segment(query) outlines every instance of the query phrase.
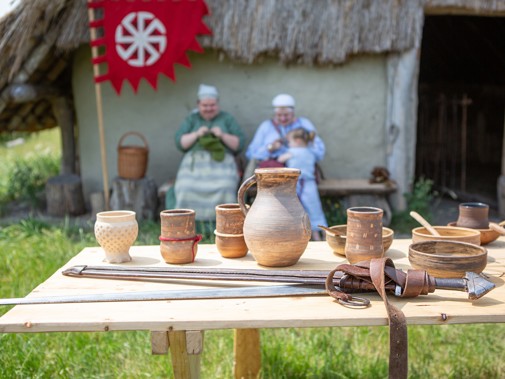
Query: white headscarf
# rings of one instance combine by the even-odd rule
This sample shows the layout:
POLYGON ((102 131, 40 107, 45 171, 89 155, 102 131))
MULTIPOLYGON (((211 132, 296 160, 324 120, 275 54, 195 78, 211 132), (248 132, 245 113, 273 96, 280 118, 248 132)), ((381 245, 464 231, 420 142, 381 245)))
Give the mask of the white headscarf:
POLYGON ((198 92, 198 100, 206 99, 207 98, 211 98, 218 99, 219 95, 216 87, 208 85, 202 84, 200 84, 198 92))
POLYGON ((293 97, 291 95, 287 94, 280 94, 276 96, 275 96, 272 101, 272 105, 274 108, 283 107, 287 107, 294 108, 295 106, 295 101, 293 97))

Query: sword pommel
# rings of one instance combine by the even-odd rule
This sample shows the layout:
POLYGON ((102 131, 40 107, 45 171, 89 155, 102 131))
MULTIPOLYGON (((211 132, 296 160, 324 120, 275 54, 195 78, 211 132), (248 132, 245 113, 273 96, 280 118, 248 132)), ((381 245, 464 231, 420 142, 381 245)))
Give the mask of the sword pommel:
POLYGON ((482 276, 473 272, 466 272, 464 279, 466 280, 467 291, 468 293, 468 297, 470 300, 474 300, 478 299, 482 297, 493 289, 495 288, 495 284, 491 282, 482 276))

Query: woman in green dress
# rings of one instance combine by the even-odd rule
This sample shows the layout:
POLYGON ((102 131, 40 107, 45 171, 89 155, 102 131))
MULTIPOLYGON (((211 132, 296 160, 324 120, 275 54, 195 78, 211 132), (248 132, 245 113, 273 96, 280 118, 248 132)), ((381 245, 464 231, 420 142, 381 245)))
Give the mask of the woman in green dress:
POLYGON ((219 204, 237 202, 237 187, 240 179, 236 163, 235 156, 240 153, 244 146, 245 140, 245 135, 232 115, 220 110, 218 92, 215 87, 201 84, 198 93, 197 109, 187 116, 176 133, 175 140, 177 148, 185 153, 178 171, 174 188, 175 196, 175 208, 187 208, 196 210, 196 220, 215 220, 215 206, 219 204))

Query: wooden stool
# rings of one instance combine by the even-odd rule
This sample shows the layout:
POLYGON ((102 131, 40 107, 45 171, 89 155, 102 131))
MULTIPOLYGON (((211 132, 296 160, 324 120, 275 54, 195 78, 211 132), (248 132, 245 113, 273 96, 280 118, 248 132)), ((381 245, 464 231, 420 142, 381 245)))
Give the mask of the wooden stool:
POLYGON ((145 219, 155 220, 158 216, 158 208, 157 186, 153 179, 146 177, 137 180, 133 180, 117 177, 113 179, 112 190, 112 195, 110 201, 110 206, 111 210, 131 210, 136 212, 136 217, 137 221, 145 219))
POLYGON ((52 216, 62 217, 60 216, 70 215, 74 216, 84 214, 86 211, 83 195, 81 178, 77 175, 73 174, 65 174, 53 177, 48 180, 45 187, 47 206, 47 213, 52 216))

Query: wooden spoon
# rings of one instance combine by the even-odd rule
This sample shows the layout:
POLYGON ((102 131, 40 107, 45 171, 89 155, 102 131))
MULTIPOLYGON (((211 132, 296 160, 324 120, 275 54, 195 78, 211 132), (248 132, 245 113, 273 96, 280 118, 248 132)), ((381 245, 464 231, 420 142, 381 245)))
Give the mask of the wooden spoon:
POLYGON ((411 218, 412 217, 428 230, 432 235, 439 237, 441 236, 439 232, 429 224, 427 220, 422 217, 421 215, 414 211, 411 211, 410 214, 411 218))
POLYGON ((320 225, 317 226, 324 230, 328 233, 332 235, 336 235, 340 236, 345 237, 345 233, 343 232, 331 229, 331 228, 320 225))
POLYGON ((489 228, 492 229, 497 232, 501 235, 505 235, 505 228, 504 228, 498 224, 493 222, 490 222, 489 224, 489 228))

